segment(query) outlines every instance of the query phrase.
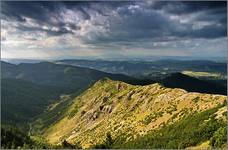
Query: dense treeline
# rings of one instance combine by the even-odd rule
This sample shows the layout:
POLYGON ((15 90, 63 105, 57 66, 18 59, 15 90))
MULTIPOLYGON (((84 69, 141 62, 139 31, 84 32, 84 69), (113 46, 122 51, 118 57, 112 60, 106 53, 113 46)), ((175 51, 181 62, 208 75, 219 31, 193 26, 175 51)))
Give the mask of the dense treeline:
POLYGON ((2 102, 1 100, 2 107, 2 111, 1 109, 2 114, 1 118, 3 123, 25 123, 30 120, 30 119, 43 112, 46 107, 51 104, 54 100, 58 98, 60 91, 58 88, 40 85, 29 82, 24 80, 14 79, 2 79, 1 82, 2 86, 1 90, 1 94, 2 102))
POLYGON ((8 149, 15 149, 24 147, 31 146, 34 144, 32 140, 31 140, 29 136, 20 130, 18 128, 6 125, 2 125, 1 128, 1 148, 8 149))

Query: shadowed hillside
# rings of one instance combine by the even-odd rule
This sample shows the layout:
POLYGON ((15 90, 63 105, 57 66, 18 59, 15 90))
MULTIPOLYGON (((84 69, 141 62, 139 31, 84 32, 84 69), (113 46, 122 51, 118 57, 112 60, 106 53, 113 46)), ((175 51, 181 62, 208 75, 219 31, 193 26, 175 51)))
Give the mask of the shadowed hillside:
POLYGON ((54 100, 58 98, 60 92, 62 91, 58 89, 58 88, 50 86, 39 85, 28 81, 17 79, 2 79, 1 82, 1 119, 2 123, 19 123, 26 124, 29 120, 38 114, 42 113, 45 107, 46 107, 51 104, 54 100))
POLYGON ((217 83, 215 83, 208 81, 201 80, 196 78, 185 75, 181 73, 174 73, 159 81, 161 83, 166 87, 173 88, 181 88, 187 90, 187 91, 204 93, 217 94, 219 94, 226 95, 227 91, 227 89, 226 87, 221 85, 217 83))
POLYGON ((114 80, 119 80, 129 82, 135 82, 134 78, 129 77, 124 75, 112 74, 102 72, 91 69, 76 67, 65 65, 57 65, 52 63, 46 62, 31 64, 23 64, 15 65, 7 63, 1 61, 2 81, 2 121, 10 123, 21 123, 25 124, 36 116, 45 111, 48 106, 52 103, 54 103, 60 99, 61 95, 68 94, 73 92, 73 95, 77 95, 81 92, 86 89, 98 80, 104 77, 108 77, 114 80))

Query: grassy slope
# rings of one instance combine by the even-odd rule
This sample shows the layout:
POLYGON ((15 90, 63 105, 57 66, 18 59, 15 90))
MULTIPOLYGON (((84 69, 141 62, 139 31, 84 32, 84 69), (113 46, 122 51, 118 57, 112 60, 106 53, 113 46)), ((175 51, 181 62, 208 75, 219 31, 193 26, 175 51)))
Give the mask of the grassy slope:
MULTIPOLYGON (((222 129, 226 129, 226 121, 220 118, 216 120, 216 116, 215 113, 220 109, 218 108, 224 107, 224 105, 220 105, 220 106, 198 113, 188 116, 175 123, 162 128, 158 130, 153 131, 142 137, 135 139, 132 141, 126 143, 122 143, 122 142, 117 140, 116 143, 114 143, 112 147, 115 148, 159 148, 171 149, 170 148, 174 149, 181 148, 181 149, 189 147, 198 145, 206 141, 211 140, 208 145, 213 145, 218 148, 217 146, 221 147, 225 147, 224 146, 226 142, 226 133, 225 133, 220 136, 224 136, 220 139, 222 140, 220 145, 215 145, 212 141, 213 136, 214 136, 217 131, 222 129)), ((224 113, 222 118, 226 118, 226 113, 224 113)))
POLYGON ((165 88, 157 84, 145 86, 136 86, 130 85, 120 82, 105 79, 98 82, 97 83, 74 100, 74 104, 70 106, 64 115, 64 118, 54 124, 48 129, 46 131, 44 135, 50 143, 57 143, 64 139, 72 143, 80 142, 81 146, 85 148, 101 143, 105 138, 107 131, 108 131, 112 134, 113 138, 119 138, 122 134, 127 135, 126 140, 127 141, 138 138, 149 133, 152 131, 176 122, 181 119, 191 114, 204 111, 215 107, 224 102, 226 98, 225 96, 194 93, 187 93, 186 91, 179 89, 173 89, 165 88))

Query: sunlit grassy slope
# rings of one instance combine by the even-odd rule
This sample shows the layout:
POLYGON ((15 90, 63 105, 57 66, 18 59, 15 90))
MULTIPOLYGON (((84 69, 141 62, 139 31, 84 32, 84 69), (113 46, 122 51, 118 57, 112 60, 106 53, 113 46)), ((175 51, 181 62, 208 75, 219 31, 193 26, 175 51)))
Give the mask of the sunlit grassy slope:
POLYGON ((78 143, 84 148, 90 148, 103 143, 106 137, 107 132, 111 133, 112 137, 115 141, 111 146, 115 148, 178 148, 182 148, 194 146, 210 139, 215 131, 224 125, 222 119, 227 109, 220 109, 226 100, 226 96, 210 94, 204 94, 192 92, 187 92, 181 89, 176 89, 166 88, 158 84, 153 84, 145 86, 134 86, 122 82, 110 80, 106 78, 97 82, 90 88, 74 99, 72 104, 65 110, 61 119, 53 124, 44 132, 43 136, 52 144, 58 144, 65 140, 73 144, 78 143), (210 134, 205 133, 202 138, 195 139, 191 143, 187 139, 199 134, 204 134, 204 128, 207 132, 207 125, 202 125, 205 123, 212 123, 212 129, 208 129, 210 134), (173 143, 165 145, 164 141, 160 146, 155 144, 149 139, 154 139, 155 142, 160 141, 159 138, 165 138, 173 143), (179 141, 182 139, 185 140, 185 143, 179 141), (132 141, 136 145, 132 147, 132 141), (212 122, 208 121, 212 117, 212 122), (198 128, 201 123, 202 127, 198 128), (170 135, 174 133, 174 137, 170 135))

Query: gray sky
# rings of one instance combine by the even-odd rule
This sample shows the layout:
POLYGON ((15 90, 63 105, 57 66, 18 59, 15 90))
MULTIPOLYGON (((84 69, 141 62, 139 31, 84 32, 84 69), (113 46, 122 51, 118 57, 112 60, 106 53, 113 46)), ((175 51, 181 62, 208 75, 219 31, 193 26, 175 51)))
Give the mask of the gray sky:
POLYGON ((180 56, 203 57, 227 56, 227 6, 226 2, 199 1, 195 2, 187 2, 173 1, 169 2, 139 1, 119 2, 115 1, 111 2, 46 2, 42 2, 2 2, 1 39, 1 43, 2 49, 1 53, 3 58, 34 58, 38 59, 53 58, 85 58, 89 57, 98 58, 109 58, 116 57, 123 58, 157 56, 180 56))

